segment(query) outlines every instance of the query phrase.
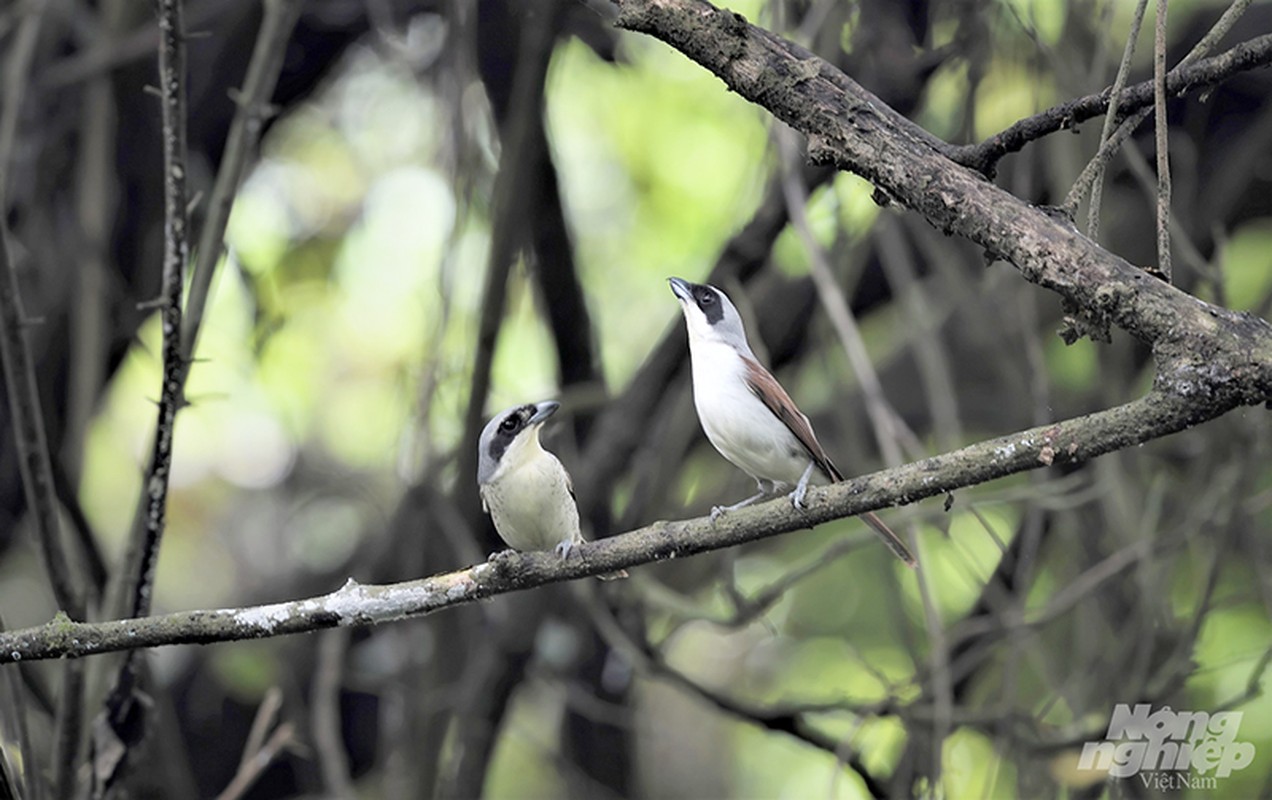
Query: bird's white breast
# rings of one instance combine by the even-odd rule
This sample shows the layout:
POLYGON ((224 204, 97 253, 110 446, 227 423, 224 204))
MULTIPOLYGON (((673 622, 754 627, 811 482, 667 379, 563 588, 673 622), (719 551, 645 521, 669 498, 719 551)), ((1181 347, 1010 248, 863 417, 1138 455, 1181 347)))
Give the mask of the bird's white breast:
POLYGON ((499 534, 509 546, 517 550, 551 550, 564 541, 581 541, 578 513, 570 488, 568 475, 559 460, 540 446, 536 437, 534 441, 517 440, 504 454, 492 479, 480 487, 480 492, 499 534))
POLYGON ((782 484, 795 485, 810 461, 794 434, 751 390, 746 379, 746 368, 739 354, 730 344, 691 340, 692 371, 695 407, 707 438, 726 459, 753 477, 782 484))

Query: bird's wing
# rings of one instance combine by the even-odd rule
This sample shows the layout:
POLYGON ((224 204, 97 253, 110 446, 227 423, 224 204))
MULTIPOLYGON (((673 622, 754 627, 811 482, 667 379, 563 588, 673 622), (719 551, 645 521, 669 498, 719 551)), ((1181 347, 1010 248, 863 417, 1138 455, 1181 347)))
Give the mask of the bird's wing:
POLYGON ((815 465, 833 481, 843 481, 843 476, 831 461, 815 436, 808 418, 800 411, 788 394, 772 374, 752 358, 742 356, 746 368, 745 379, 748 387, 795 436, 815 465))

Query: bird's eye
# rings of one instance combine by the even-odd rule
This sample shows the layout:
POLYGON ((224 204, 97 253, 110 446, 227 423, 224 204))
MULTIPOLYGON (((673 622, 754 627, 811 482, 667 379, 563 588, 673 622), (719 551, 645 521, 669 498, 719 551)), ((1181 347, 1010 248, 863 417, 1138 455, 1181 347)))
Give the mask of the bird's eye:
POLYGON ((513 432, 518 426, 518 418, 514 415, 505 418, 499 425, 499 429, 504 432, 513 432))
POLYGON ((714 294, 710 292, 703 292, 699 299, 700 305, 709 305, 715 302, 716 299, 714 294))

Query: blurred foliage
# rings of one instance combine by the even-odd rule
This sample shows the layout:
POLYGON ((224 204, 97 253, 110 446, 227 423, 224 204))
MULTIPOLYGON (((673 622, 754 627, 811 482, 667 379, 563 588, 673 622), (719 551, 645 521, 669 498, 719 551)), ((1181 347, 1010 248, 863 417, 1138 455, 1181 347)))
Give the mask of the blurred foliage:
MULTIPOLYGON (((1227 797, 1266 795, 1272 768, 1272 700, 1248 689, 1272 637, 1265 551, 1246 554, 1234 544, 1272 529, 1272 472, 1265 410, 1251 409, 1151 446, 1106 457, 1081 485, 1049 471, 960 491, 948 515, 937 500, 887 515, 919 542, 917 575, 872 545, 833 558, 786 590, 758 620, 731 621, 734 596, 752 597, 847 538, 868 539, 858 521, 841 521, 698 564, 650 568, 674 600, 643 606, 645 628, 672 666, 709 689, 759 705, 843 703, 811 723, 846 742, 868 768, 886 776, 911 745, 944 768, 933 798, 1015 797, 1050 780, 1072 798, 1090 777, 1071 767, 1082 737, 1100 730, 1109 706, 1174 681, 1176 708, 1208 710, 1242 697, 1240 740, 1255 744, 1256 762, 1222 784, 1227 797), (954 723, 942 742, 918 737, 896 716, 853 712, 876 703, 915 701, 953 647, 974 638, 963 623, 1000 609, 1014 622, 965 704, 1035 717, 1050 741, 1028 740, 1012 728, 954 723), (1144 648, 1122 665, 1142 686, 1088 686, 1104 646, 1133 636, 1144 648), (1005 552, 1025 536, 1040 549, 1021 558, 1030 578, 1016 596, 986 594, 1005 552), (1102 574, 1105 558, 1146 542, 1124 571, 1102 574)), ((486 99, 467 91, 459 104, 384 47, 358 44, 326 86, 274 124, 235 207, 177 434, 168 528, 158 569, 157 611, 281 600, 306 576, 359 575, 362 548, 387 541, 389 521, 406 488, 428 473, 448 491, 473 478, 452 468, 467 399, 491 228, 489 193, 500 150, 486 99), (451 133, 476 129, 464 162, 451 133)), ((566 36, 553 51, 544 111, 573 246, 610 396, 624 388, 664 331, 682 323, 665 277, 704 278, 726 240, 750 219, 778 165, 769 118, 677 53, 650 39, 620 34, 617 62, 566 36)), ((843 174, 813 193, 808 210, 814 235, 835 256, 848 292, 861 269, 845 254, 870 248, 880 216, 898 223, 925 269, 918 285, 934 309, 959 394, 963 443, 1123 401, 1150 380, 1152 364, 1131 342, 1062 344, 1055 299, 873 198, 870 184, 843 174)), ((969 3, 933 3, 931 45, 958 49, 932 73, 911 117, 950 141, 975 141, 1051 104, 1110 83, 1133 3, 1002 0, 959 19, 969 3)), ((723 715, 641 676, 631 725, 645 792, 693 784, 746 797, 867 797, 867 787, 833 755, 723 715)), ((124 545, 149 448, 160 369, 158 319, 149 318, 111 379, 88 433, 80 499, 113 562, 124 545)), ((565 762, 557 733, 572 686, 538 664, 501 727, 485 789, 490 798, 552 797, 593 788, 565 762)), ((818 307, 803 352, 779 373, 850 475, 882 466, 844 351, 818 307)), ((516 264, 498 344, 487 411, 559 394, 551 333, 527 263, 516 264)), ((926 453, 939 441, 912 363, 923 336, 899 297, 858 320, 885 387, 926 453)), ((1267 317, 1272 298, 1272 216, 1255 216, 1220 232, 1212 250, 1227 305, 1267 317)), ((1018 157, 1002 182, 1016 192, 1054 201, 1094 149, 1097 120, 1076 136, 1061 132, 1018 157)), ((749 482, 698 441, 649 519, 700 512, 747 490, 749 482)), ((262 642, 215 649, 210 671, 237 699, 250 704, 290 672, 283 645, 262 642)), ((19 550, 3 568, 7 625, 38 624, 51 611, 21 596, 42 597, 30 554, 19 550)), ((1153 237, 1136 188, 1110 178, 1109 245, 1153 237)), ((792 229, 774 244, 771 271, 782 280, 806 276, 809 257, 792 229)), ((1171 24, 1213 19, 1225 3, 1175 0, 1171 24)), ((761 23, 773 19, 768 3, 725 3, 761 23)), ((836 38, 852 47, 867 20, 851 13, 836 38)), ((1134 64, 1143 77, 1152 51, 1148 22, 1134 64)))

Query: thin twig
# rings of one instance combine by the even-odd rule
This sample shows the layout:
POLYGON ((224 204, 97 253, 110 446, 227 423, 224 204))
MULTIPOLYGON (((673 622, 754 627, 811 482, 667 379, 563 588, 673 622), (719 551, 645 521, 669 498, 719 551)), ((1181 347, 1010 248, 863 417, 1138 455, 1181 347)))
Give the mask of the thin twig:
POLYGON ((165 218, 161 298, 163 376, 158 406, 158 418, 148 471, 144 484, 145 508, 134 560, 130 565, 128 579, 133 582, 127 612, 131 616, 145 616, 150 609, 154 569, 165 524, 168 483, 171 470, 175 417, 183 399, 181 380, 185 370, 181 350, 182 307, 183 283, 189 256, 187 198, 185 74, 186 70, 185 35, 182 19, 183 0, 159 0, 161 41, 159 52, 159 66, 163 145, 165 218))
MULTIPOLYGON (((1100 138, 1101 143, 1107 141, 1113 132, 1124 88, 1129 75, 1132 59, 1146 9, 1148 0, 1138 0, 1132 19, 1130 29, 1110 94, 1100 138)), ((1088 217, 1087 236, 1093 240, 1099 241, 1099 217, 1102 197, 1104 164, 1097 164, 1092 180, 1091 199, 1089 204, 1088 217)))
MULTIPOLYGON (((158 0, 160 39, 158 62, 161 104, 165 218, 160 311, 162 326, 163 373, 155 435, 133 532, 108 610, 133 618, 147 616, 151 607, 154 573, 165 523, 176 414, 182 402, 185 367, 181 354, 182 298, 188 255, 187 156, 185 78, 186 66, 183 0, 158 0)), ((122 747, 124 754, 144 729, 145 702, 138 690, 138 651, 133 651, 123 660, 95 725, 90 757, 94 759, 108 748, 122 747)), ((92 796, 101 797, 123 776, 128 760, 121 756, 112 758, 110 769, 92 772, 92 796)))
POLYGON ((217 800, 237 800, 245 794, 283 750, 296 743, 294 727, 291 723, 283 723, 276 728, 260 748, 253 752, 223 791, 217 796, 217 800))
POLYGON ((1156 207, 1158 270, 1162 278, 1169 283, 1172 279, 1170 232, 1170 213, 1171 187, 1169 161, 1169 130, 1166 103, 1166 33, 1168 10, 1168 0, 1157 0, 1154 48, 1154 87, 1155 141, 1158 186, 1156 207))
MULTIPOLYGON (((1228 306, 1222 272, 1218 265, 1222 260, 1222 255, 1218 252, 1211 260, 1207 260, 1196 243, 1176 216, 1172 215, 1169 220, 1173 248, 1181 257, 1182 262, 1208 283, 1218 305, 1228 306)), ((1138 149, 1128 149, 1125 153, 1126 161, 1132 176, 1145 192, 1147 198, 1151 203, 1156 197, 1156 178, 1144 155, 1138 149)))
MULTIPOLYGON (((1000 132, 977 144, 948 148, 948 156, 956 162, 990 176, 994 174, 997 163, 1006 155, 1019 151, 1032 142, 1058 131, 1072 128, 1089 119, 1105 114, 1108 107, 1110 90, 1106 88, 1101 92, 1068 101, 1021 120, 1000 132)), ((1238 45, 1219 55, 1196 64, 1183 62, 1167 75, 1167 91, 1173 96, 1211 87, 1238 73, 1265 66, 1272 60, 1272 34, 1265 34, 1238 45)), ((1136 112, 1152 105, 1152 80, 1130 86, 1121 95, 1120 107, 1128 120, 1136 112)), ((1208 35, 1199 45, 1214 46, 1208 35)))
POLYGON ((318 638, 318 658, 311 691, 310 708, 310 732, 320 770, 325 796, 345 800, 351 800, 355 795, 349 769, 349 761, 343 741, 340 705, 344 660, 348 651, 349 629, 338 628, 322 632, 318 638))
MULTIPOLYGON (((1176 83, 1183 83, 1186 76, 1203 71, 1203 67, 1223 65, 1231 69, 1214 69, 1214 80, 1208 79, 1191 85, 1209 85, 1242 70, 1265 65, 1272 61, 1272 34, 1257 37, 1191 69, 1191 65, 1200 60, 1233 26, 1252 0, 1235 0, 1209 31, 1166 77, 1167 91, 1174 95, 1181 92, 1176 83)), ((1075 182, 1061 207, 1072 218, 1079 202, 1092 185, 1097 171, 1103 169, 1116 151, 1133 133, 1152 111, 1155 95, 1154 80, 1137 86, 1126 93, 1127 107, 1138 109, 1121 122, 1113 134, 1102 145, 1075 182)))
POLYGON ((266 692, 262 699, 244 744, 239 766, 239 773, 249 769, 254 757, 265 745, 268 735, 273 727, 283 703, 283 692, 276 686, 271 686, 266 692))
POLYGON ((25 89, 45 7, 43 3, 28 4, 4 64, 4 106, 0 118, 0 354, 12 417, 25 498, 36 527, 36 537, 56 602, 64 610, 76 619, 84 618, 84 602, 62 544, 53 472, 35 370, 27 339, 28 322, 22 307, 19 281, 12 254, 6 220, 8 216, 7 190, 25 89))
POLYGON ((219 170, 212 191, 207 214, 201 230, 181 334, 181 363, 188 366, 192 361, 215 269, 223 250, 225 230, 235 195, 251 158, 255 152, 265 123, 272 113, 269 102, 281 73, 288 42, 300 13, 301 0, 265 0, 264 15, 241 91, 235 97, 237 108, 226 142, 219 170))

